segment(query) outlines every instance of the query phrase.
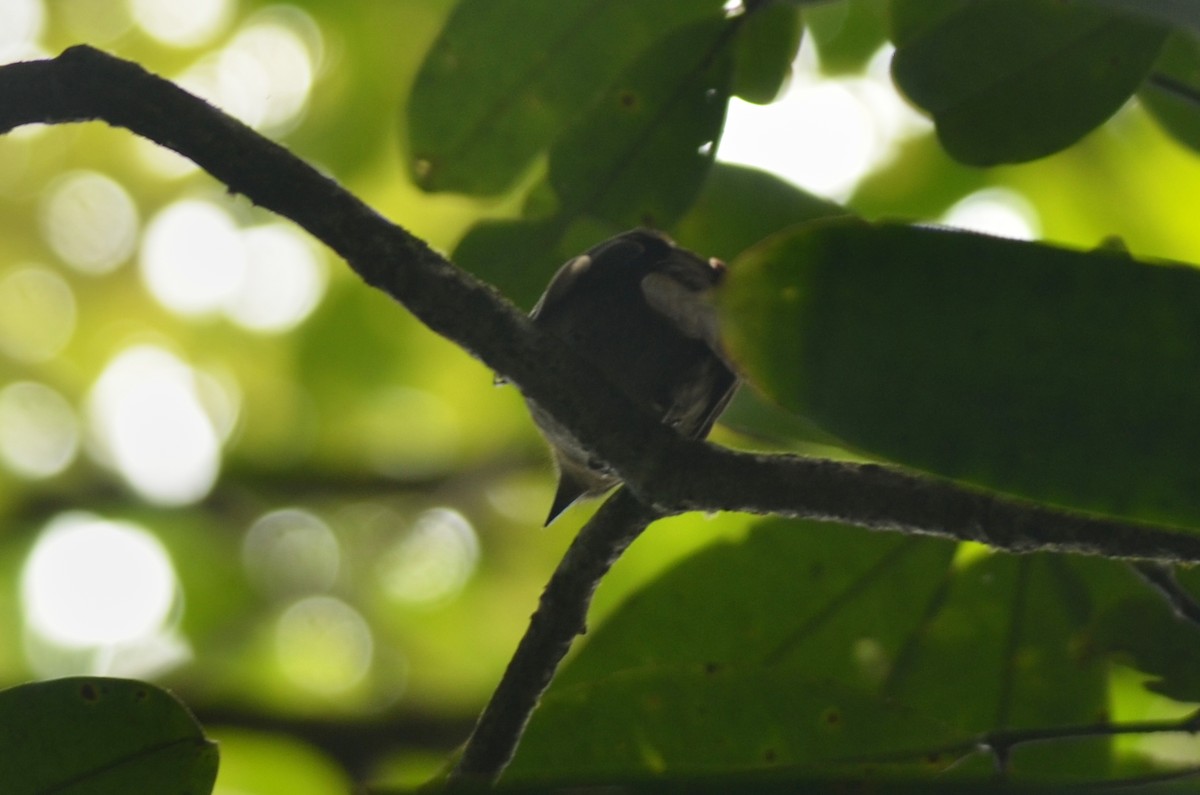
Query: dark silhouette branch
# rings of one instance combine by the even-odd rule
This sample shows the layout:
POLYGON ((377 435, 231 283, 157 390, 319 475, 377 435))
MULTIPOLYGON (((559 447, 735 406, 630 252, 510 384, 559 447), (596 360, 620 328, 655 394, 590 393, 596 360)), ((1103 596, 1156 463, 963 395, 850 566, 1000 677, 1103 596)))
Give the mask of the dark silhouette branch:
POLYGON ((554 339, 540 334, 519 310, 490 287, 458 269, 416 237, 381 216, 326 176, 231 117, 135 64, 80 45, 54 59, 0 66, 0 133, 26 123, 63 123, 100 120, 128 129, 188 157, 234 191, 300 225, 339 254, 369 284, 391 295, 434 331, 455 342, 520 387, 621 474, 636 497, 664 513, 729 510, 836 521, 873 528, 977 541, 1011 552, 1056 551, 1168 562, 1200 562, 1200 536, 1170 529, 1073 514, 1007 499, 887 467, 851 464, 784 455, 753 455, 682 439, 636 407, 554 339))
POLYGON ((407 231, 382 217, 332 180, 226 114, 138 66, 87 47, 73 47, 54 59, 0 66, 0 133, 26 123, 63 123, 99 120, 122 127, 185 155, 234 191, 300 225, 340 255, 365 282, 391 295, 431 329, 448 338, 516 384, 620 473, 627 483, 580 534, 549 583, 533 621, 491 703, 481 717, 456 773, 461 778, 493 780, 511 757, 523 727, 575 635, 581 633, 593 590, 616 558, 653 518, 693 510, 731 510, 842 522, 870 528, 981 542, 1011 552, 1057 551, 1161 562, 1200 562, 1200 535, 1059 511, 1009 499, 892 468, 788 456, 741 453, 683 439, 641 411, 553 337, 541 335, 521 312, 492 288, 458 269, 407 231))
MULTIPOLYGON (((983 752, 993 755, 999 774, 1008 773, 1013 751, 1022 746, 1038 743, 1093 738, 1110 738, 1119 736, 1178 733, 1195 734, 1200 731, 1200 711, 1196 711, 1177 719, 1064 725, 1060 726, 1001 729, 987 731, 947 745, 908 752, 858 757, 854 762, 871 762, 902 761, 918 758, 931 760, 954 756, 965 758, 974 753, 983 752)), ((1196 776, 1200 769, 1191 767, 1181 770, 1134 779, 1110 780, 1094 786, 1117 789, 1124 785, 1167 781, 1196 776)), ((1091 792, 1091 785, 1086 785, 1091 792)))
MULTIPOLYGON (((1195 712, 1179 720, 1139 721, 1116 724, 1103 723, 1041 728, 992 730, 981 735, 971 744, 976 748, 990 752, 994 757, 1000 773, 1007 772, 1012 753, 1018 746, 1051 741, 1096 737, 1103 738, 1137 734, 1186 733, 1193 734, 1200 730, 1200 712, 1195 712)), ((1122 782, 1113 781, 1105 783, 1114 786, 1122 782)), ((1185 776, 1195 775, 1195 771, 1186 771, 1185 776)), ((1174 780, 1180 774, 1173 774, 1168 780, 1174 780)), ((968 746, 964 745, 958 750, 967 750, 968 746)))
POLYGON ((451 780, 492 782, 498 777, 511 759, 530 716, 576 636, 585 634, 587 613, 595 588, 621 554, 659 514, 641 503, 623 487, 609 498, 576 537, 548 582, 536 610, 500 683, 482 714, 451 776, 451 780))

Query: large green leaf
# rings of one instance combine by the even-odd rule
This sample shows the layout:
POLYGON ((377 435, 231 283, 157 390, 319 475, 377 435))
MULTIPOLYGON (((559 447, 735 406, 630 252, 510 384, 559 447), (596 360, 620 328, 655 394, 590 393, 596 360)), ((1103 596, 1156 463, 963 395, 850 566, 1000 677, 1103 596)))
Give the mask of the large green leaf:
POLYGON ((621 72, 666 33, 721 11, 721 0, 659 0, 649 3, 602 0, 580 3, 563 3, 558 0, 465 0, 457 6, 421 68, 408 105, 410 152, 415 179, 425 189, 494 194, 507 188, 578 114, 598 100, 621 72))
POLYGON ((714 157, 728 101, 732 67, 731 49, 743 22, 718 15, 680 29, 656 42, 602 94, 601 99, 564 131, 550 151, 549 180, 560 203, 560 213, 570 216, 586 213, 623 226, 669 227, 685 212, 697 195, 714 157))
POLYGON ((7 795, 18 795, 50 792, 77 795, 127 795, 131 793, 178 793, 182 795, 203 795, 211 791, 216 776, 218 759, 216 745, 207 740, 189 711, 169 693, 144 682, 103 678, 68 678, 19 686, 0 692, 0 780, 7 795))
MULTIPOLYGON (((990 729, 1048 727, 1099 721, 1106 702, 1105 666, 1080 642, 1105 592, 1127 593, 1133 581, 1117 563, 982 554, 957 558, 955 545, 927 539, 876 534, 842 526, 772 520, 757 525, 743 541, 706 548, 633 596, 600 627, 551 688, 531 724, 509 773, 513 781, 778 769, 858 779, 897 773, 944 775, 952 768, 989 776, 987 755, 978 755, 971 739, 990 729)), ((1054 758, 1026 750, 1014 756, 1012 771, 1042 778, 1098 776, 1109 754, 1105 743, 1052 745, 1054 758)))
POLYGON ((769 4, 749 16, 740 32, 736 48, 733 93, 749 102, 764 104, 772 102, 786 85, 791 73, 791 67, 802 38, 803 26, 800 8, 785 4, 769 4))
POLYGON ((893 78, 907 96, 934 117, 941 142, 956 159, 979 166, 1033 160, 1065 148, 1105 121, 1132 95, 1151 67, 1166 36, 1166 28, 1076 2, 1049 0, 892 0, 892 35, 897 48, 892 64, 893 78))
POLYGON ((1122 600, 1110 606, 1097 623, 1096 635, 1093 641, 1099 649, 1121 655, 1137 669, 1154 677, 1145 684, 1147 688, 1183 702, 1197 702, 1200 698, 1200 634, 1196 627, 1161 609, 1162 599, 1146 594, 1140 594, 1122 600))
POLYGON ((1155 73, 1138 92, 1138 97, 1144 107, 1174 139, 1200 152, 1200 43, 1193 36, 1176 33, 1169 38, 1155 67, 1155 73))
POLYGON ((674 32, 653 45, 613 82, 600 101, 566 128, 551 149, 548 179, 530 194, 525 219, 487 221, 474 226, 453 253, 456 263, 491 282, 520 305, 531 306, 554 270, 562 262, 603 238, 639 224, 668 229, 695 201, 709 173, 728 98, 731 67, 730 49, 742 21, 713 17, 674 32))
POLYGON ((1086 0, 1091 3, 1127 13, 1139 15, 1185 29, 1189 29, 1200 34, 1200 6, 1192 0, 1086 0))
MULTIPOLYGON (((939 602, 908 648, 886 688, 889 696, 977 735, 993 729, 1051 729, 1062 726, 1106 724, 1107 666, 1088 646, 1089 632, 1099 605, 1135 585, 1117 563, 1048 555, 1025 556, 989 555, 957 570, 950 578, 939 602)), ((1111 752, 1104 740, 1096 743, 1060 742, 1020 747, 1009 760, 1009 773, 1058 780, 1103 779, 1111 752)))
POLYGON ((865 452, 941 475, 1050 503, 1132 518, 1200 526, 1200 482, 1195 473, 1195 451, 1200 449, 1200 426, 1194 415, 1200 393, 1200 274, 1192 267, 1143 265, 1117 251, 1082 252, 953 231, 836 219, 799 226, 756 247, 733 263, 723 303, 729 346, 752 380, 784 405, 865 452))
POLYGON ((680 244, 704 255, 731 260, 747 248, 779 230, 806 220, 848 214, 848 210, 833 202, 805 191, 767 172, 744 166, 717 162, 711 170, 700 194, 687 213, 672 230, 680 244))
MULTIPOLYGON (((685 217, 671 230, 679 243, 694 251, 728 261, 769 235, 803 220, 844 215, 849 211, 835 203, 807 192, 769 173, 748 167, 717 162, 711 171, 700 195, 685 217)), ((722 416, 721 424, 763 442, 792 446, 797 440, 829 442, 828 436, 813 427, 812 423, 765 400, 753 389, 740 389, 722 416)))
POLYGON ((816 47, 822 72, 829 74, 850 74, 862 72, 869 60, 887 41, 888 0, 844 0, 836 3, 807 3, 803 5, 803 16, 809 39, 816 47))

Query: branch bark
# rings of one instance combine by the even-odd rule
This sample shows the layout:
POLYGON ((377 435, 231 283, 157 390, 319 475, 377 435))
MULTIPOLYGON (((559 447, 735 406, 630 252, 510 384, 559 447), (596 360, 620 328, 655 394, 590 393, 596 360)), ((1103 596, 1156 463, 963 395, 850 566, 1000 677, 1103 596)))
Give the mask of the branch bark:
POLYGON ((638 409, 553 338, 541 335, 521 312, 489 286, 458 269, 416 237, 379 215, 334 181, 226 114, 137 65, 80 45, 53 59, 0 66, 0 133, 28 123, 54 124, 98 120, 123 127, 186 156, 234 191, 298 224, 339 254, 365 282, 391 295, 434 331, 450 339, 516 384, 619 472, 636 498, 665 515, 694 510, 727 510, 844 522, 871 528, 977 541, 1011 552, 1056 551, 1166 562, 1200 563, 1200 535, 1052 510, 886 467, 826 461, 787 455, 753 455, 682 439, 638 409))
POLYGON ((528 720, 576 636, 585 634, 587 612, 596 587, 622 553, 659 514, 622 488, 610 498, 577 535, 547 584, 530 624, 509 664, 501 681, 482 714, 451 776, 453 782, 492 782, 497 779, 513 756, 528 720))

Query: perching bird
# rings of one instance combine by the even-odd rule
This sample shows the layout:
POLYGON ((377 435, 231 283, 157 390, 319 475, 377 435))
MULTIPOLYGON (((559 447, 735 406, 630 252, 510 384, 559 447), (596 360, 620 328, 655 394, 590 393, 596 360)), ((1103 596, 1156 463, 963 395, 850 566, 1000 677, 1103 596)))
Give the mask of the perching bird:
MULTIPOLYGON (((637 228, 603 242, 565 263, 553 278, 530 315, 534 323, 567 343, 637 404, 645 407, 686 438, 704 438, 735 392, 739 379, 724 357, 717 335, 716 314, 708 295, 724 280, 725 263, 701 257, 677 246, 662 233, 637 228)), ((597 496, 620 482, 616 473, 584 450, 570 433, 532 401, 527 399, 532 417, 554 451, 560 479, 546 525, 579 498, 597 496)))

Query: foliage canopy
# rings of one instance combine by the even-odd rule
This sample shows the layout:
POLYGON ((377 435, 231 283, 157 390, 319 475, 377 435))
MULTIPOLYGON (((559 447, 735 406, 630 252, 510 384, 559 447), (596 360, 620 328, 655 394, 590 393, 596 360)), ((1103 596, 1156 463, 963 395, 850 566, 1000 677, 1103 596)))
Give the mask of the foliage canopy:
MULTIPOLYGON (((1200 397, 1200 236, 1189 201, 1200 180, 1200 14, 1181 4, 1110 0, 845 0, 822 4, 704 0, 337 3, 309 1, 232 8, 203 37, 171 44, 142 16, 103 25, 66 3, 29 36, 52 53, 82 38, 198 90, 333 175, 350 190, 528 309, 557 265, 600 239, 639 224, 667 230, 686 248, 730 260, 730 280, 718 305, 730 350, 750 381, 715 437, 722 445, 900 466, 965 488, 1193 537, 1200 529, 1194 406, 1200 397), (787 83, 856 80, 884 49, 895 88, 933 124, 891 140, 893 152, 834 202, 768 173, 717 159, 731 102, 771 103, 787 83), (918 224, 947 220, 965 200, 1016 195, 1041 230, 1028 242, 918 224), (237 106, 222 68, 282 50, 292 59, 257 61, 276 104, 237 106)), ((131 792, 149 779, 191 793, 212 788, 215 737, 222 750, 216 792, 333 792, 359 781, 405 787, 433 774, 468 732, 572 527, 534 533, 551 493, 548 469, 515 389, 492 389, 490 372, 352 278, 298 230, 122 132, 93 125, 15 131, 0 140, 0 566, 1 682, 45 680, 0 691, 0 778, 15 791, 131 792), (71 635, 50 598, 65 591, 68 617, 131 577, 130 559, 166 565, 160 610, 104 635, 99 611, 71 635), (68 565, 46 550, 93 532, 128 552, 68 565)), ((606 577, 588 621, 595 627, 546 692, 504 780, 521 785, 568 781, 815 780, 1064 783, 1158 780, 1200 772, 1194 717, 1200 644, 1195 572, 1102 555, 1004 554, 973 542, 980 517, 945 516, 938 528, 961 542, 808 520, 686 513, 654 523, 606 577)))

